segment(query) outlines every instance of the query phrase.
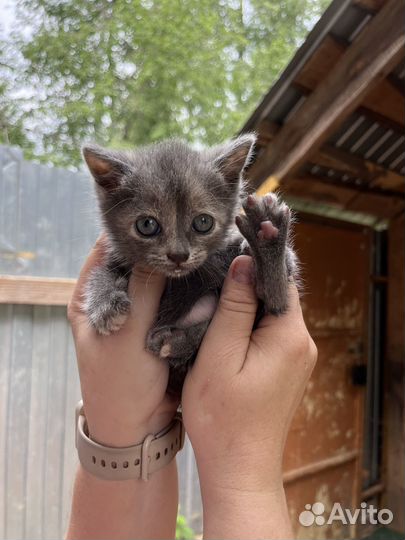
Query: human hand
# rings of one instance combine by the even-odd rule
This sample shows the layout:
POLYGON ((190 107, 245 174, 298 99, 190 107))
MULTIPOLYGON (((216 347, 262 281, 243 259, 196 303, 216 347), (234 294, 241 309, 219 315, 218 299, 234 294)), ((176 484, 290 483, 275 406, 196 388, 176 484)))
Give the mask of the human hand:
POLYGON ((316 361, 317 351, 304 323, 297 290, 292 283, 289 288, 289 311, 281 317, 265 316, 252 333, 257 307, 257 302, 252 282, 253 271, 251 258, 243 255, 233 262, 225 282, 217 310, 204 338, 195 364, 188 375, 184 386, 182 403, 184 423, 194 449, 199 471, 206 523, 204 525, 205 537, 289 537, 291 533, 285 502, 282 481, 282 459, 285 442, 291 421, 302 397, 305 387, 316 361), (274 513, 281 519, 274 522, 274 513))
POLYGON ((123 447, 140 443, 148 433, 156 433, 169 424, 175 413, 178 403, 165 394, 168 380, 168 365, 145 350, 146 335, 154 320, 165 284, 164 276, 142 269, 134 269, 129 285, 129 297, 134 299, 130 315, 125 324, 119 331, 107 336, 100 335, 89 325, 87 317, 81 306, 83 290, 93 268, 102 263, 106 248, 105 240, 102 236, 96 243, 83 268, 68 308, 68 316, 72 327, 76 350, 84 407, 90 434, 98 443, 112 446, 123 447))

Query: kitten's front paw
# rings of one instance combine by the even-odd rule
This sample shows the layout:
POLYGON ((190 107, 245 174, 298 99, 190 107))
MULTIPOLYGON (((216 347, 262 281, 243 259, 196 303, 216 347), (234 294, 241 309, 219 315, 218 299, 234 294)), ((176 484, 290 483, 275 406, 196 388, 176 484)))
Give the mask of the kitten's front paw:
POLYGON ((246 215, 240 215, 236 217, 236 223, 241 233, 246 239, 253 250, 262 248, 276 243, 283 246, 287 241, 291 217, 291 213, 289 207, 284 203, 279 201, 277 195, 270 193, 260 198, 250 194, 242 205, 246 215))
POLYGON ((87 307, 87 313, 91 324, 99 334, 106 335, 119 330, 125 322, 129 314, 131 303, 126 292, 122 291, 114 291, 108 299, 98 304, 94 303, 87 307))
POLYGON ((256 284, 256 295, 264 302, 265 312, 277 315, 285 312, 287 308, 288 277, 293 272, 294 262, 293 252, 288 244, 291 213, 287 205, 279 200, 277 195, 271 193, 259 198, 250 194, 243 205, 245 215, 236 216, 236 223, 240 231, 247 241, 249 246, 249 253, 253 258, 255 266, 256 284))

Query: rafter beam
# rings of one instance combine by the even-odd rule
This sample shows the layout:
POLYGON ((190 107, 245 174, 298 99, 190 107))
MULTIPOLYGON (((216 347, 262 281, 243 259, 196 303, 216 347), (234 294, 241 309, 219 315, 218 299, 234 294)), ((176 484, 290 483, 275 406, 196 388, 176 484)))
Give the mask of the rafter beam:
POLYGON ((256 186, 261 184, 268 175, 280 181, 290 175, 317 150, 333 131, 361 102, 370 89, 387 75, 400 60, 405 42, 405 29, 402 23, 403 5, 402 0, 390 0, 373 19, 361 34, 346 51, 338 63, 292 118, 285 124, 261 157, 252 168, 252 173, 256 186))
POLYGON ((405 180, 403 176, 393 171, 384 168, 368 160, 364 160, 360 157, 332 146, 326 145, 316 152, 310 160, 310 162, 325 168, 334 170, 347 175, 353 178, 360 178, 366 181, 370 187, 378 187, 403 192, 405 187, 405 180))
POLYGON ((287 180, 282 185, 282 194, 309 201, 328 205, 339 209, 360 212, 374 215, 380 218, 390 218, 404 211, 404 200, 399 197, 393 197, 368 191, 361 191, 345 186, 338 185, 330 182, 330 180, 309 175, 287 180))
MULTIPOLYGON (((310 93, 323 81, 330 71, 332 71, 350 45, 350 42, 341 39, 331 35, 328 35, 296 77, 293 84, 305 95, 310 93)), ((403 96, 403 84, 395 80, 395 76, 389 74, 386 78, 378 83, 364 98, 362 106, 372 113, 374 112, 382 115, 392 121, 402 123, 401 132, 402 134, 405 117, 405 108, 403 96)))
MULTIPOLYGON (((369 187, 376 187, 384 189, 397 191, 401 193, 405 192, 405 180, 403 176, 387 168, 381 166, 373 162, 339 148, 326 144, 316 151, 309 160, 310 163, 345 174, 352 178, 359 178, 368 182, 369 187)), ((267 121, 262 121, 258 126, 258 147, 265 147, 272 142, 282 127, 278 124, 267 121)))

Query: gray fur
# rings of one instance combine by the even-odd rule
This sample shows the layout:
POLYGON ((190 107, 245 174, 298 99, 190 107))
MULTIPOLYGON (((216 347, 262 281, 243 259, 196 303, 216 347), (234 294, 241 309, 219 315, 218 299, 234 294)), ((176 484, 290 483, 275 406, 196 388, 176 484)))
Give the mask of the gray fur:
POLYGON ((279 314, 287 310, 287 286, 289 277, 297 273, 296 258, 291 246, 290 231, 290 210, 275 196, 253 200, 244 196, 243 183, 243 170, 251 159, 255 138, 251 133, 219 146, 201 151, 194 150, 180 140, 170 140, 131 152, 108 151, 96 146, 84 146, 83 154, 95 180, 103 224, 109 238, 109 252, 103 265, 93 272, 86 290, 85 307, 92 325, 103 335, 116 330, 123 324, 131 305, 127 293, 128 278, 134 265, 138 264, 166 274, 168 279, 156 321, 148 335, 147 346, 154 354, 168 361, 171 367, 170 387, 174 391, 179 392, 187 369, 194 359, 215 307, 213 297, 218 298, 229 265, 239 253, 248 252, 253 256, 256 272, 256 288, 258 296, 263 302, 265 312, 279 314), (134 226, 137 220, 148 215, 157 220, 161 229, 158 235, 144 238, 134 226), (206 234, 199 234, 192 229, 192 219, 201 214, 208 214, 214 218, 215 227, 206 234), (267 226, 267 231, 279 231, 264 239, 260 230, 262 222, 271 222, 276 229, 267 226), (178 266, 168 255, 173 254, 188 254, 187 260, 178 266), (243 236, 239 234, 234 222, 237 216, 237 225, 243 236), (241 204, 246 214, 240 216, 241 204))

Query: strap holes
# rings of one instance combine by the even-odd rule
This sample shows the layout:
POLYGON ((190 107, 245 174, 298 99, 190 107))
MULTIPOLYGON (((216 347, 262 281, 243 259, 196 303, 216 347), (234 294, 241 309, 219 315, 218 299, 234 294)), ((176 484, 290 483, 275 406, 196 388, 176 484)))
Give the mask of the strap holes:
POLYGON ((136 459, 134 462, 134 466, 138 466, 140 463, 140 459, 136 459))
POLYGON ((128 461, 124 461, 123 464, 123 468, 128 468, 129 464, 128 461))
POLYGON ((156 454, 156 458, 154 459, 159 460, 161 455, 160 452, 157 452, 156 454))
POLYGON ((171 450, 173 450, 173 442, 171 445, 171 450))
POLYGON ((165 448, 164 453, 164 455, 167 455, 168 451, 168 448, 165 448))
POLYGON ((117 463, 114 461, 112 462, 111 463, 111 467, 114 469, 118 468, 117 467, 117 463))
POLYGON ((96 464, 96 457, 94 456, 92 456, 92 463, 95 464, 96 464))
POLYGON ((104 459, 102 459, 101 462, 101 466, 104 467, 106 466, 106 463, 104 459))

